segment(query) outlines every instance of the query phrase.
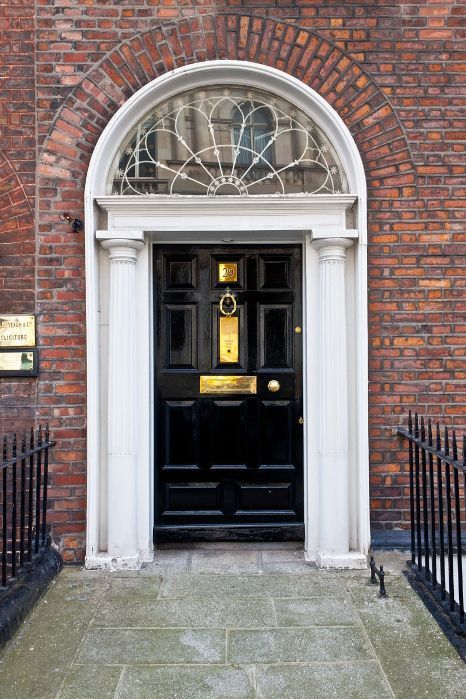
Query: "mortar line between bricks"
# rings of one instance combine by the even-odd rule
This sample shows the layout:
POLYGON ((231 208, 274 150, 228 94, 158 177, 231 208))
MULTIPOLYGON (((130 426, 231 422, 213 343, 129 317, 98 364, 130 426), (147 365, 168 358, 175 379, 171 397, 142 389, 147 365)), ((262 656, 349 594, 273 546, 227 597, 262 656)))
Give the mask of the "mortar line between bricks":
POLYGON ((353 601, 354 608, 357 615, 360 620, 363 633, 374 655, 375 660, 380 669, 381 673, 385 680, 388 688, 392 696, 395 698, 396 696, 393 690, 386 674, 369 636, 364 625, 361 615, 360 615, 356 605, 356 601, 351 591, 349 589, 349 593, 353 601))
POLYGON ((107 594, 111 585, 111 581, 104 581, 101 592, 96 603, 94 611, 85 628, 79 643, 69 666, 68 670, 66 670, 63 679, 55 696, 55 699, 59 699, 62 690, 65 682, 73 668, 76 659, 83 644, 87 632, 88 632, 100 606, 103 596, 107 594))

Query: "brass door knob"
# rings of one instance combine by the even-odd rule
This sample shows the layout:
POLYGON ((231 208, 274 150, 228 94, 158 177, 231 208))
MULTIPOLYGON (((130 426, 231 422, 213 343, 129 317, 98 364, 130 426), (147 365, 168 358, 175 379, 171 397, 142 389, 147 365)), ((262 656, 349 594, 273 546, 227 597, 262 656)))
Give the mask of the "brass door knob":
POLYGON ((270 382, 269 380, 267 387, 270 392, 275 392, 279 391, 280 387, 280 383, 276 380, 271 380, 270 382))

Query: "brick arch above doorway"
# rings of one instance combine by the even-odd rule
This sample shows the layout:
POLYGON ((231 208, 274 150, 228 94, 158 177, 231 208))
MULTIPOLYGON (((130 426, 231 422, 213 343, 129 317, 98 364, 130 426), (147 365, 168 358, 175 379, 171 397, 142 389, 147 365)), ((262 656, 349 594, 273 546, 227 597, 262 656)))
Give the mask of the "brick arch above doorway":
MULTIPOLYGON (((93 147, 109 120, 129 97, 152 80, 178 67, 192 63, 218 59, 245 60, 274 67, 298 79, 313 89, 333 107, 349 129, 360 151, 365 168, 369 192, 377 193, 377 201, 373 205, 384 209, 393 199, 414 195, 415 173, 410 150, 397 115, 383 91, 351 55, 315 32, 283 22, 246 15, 221 14, 185 19, 138 34, 115 47, 90 71, 66 99, 52 125, 40 155, 38 173, 42 186, 60 182, 62 188, 75 191, 77 211, 82 207, 80 185, 84 186, 88 160, 93 147)), ((73 197, 68 190, 68 200, 73 197)))

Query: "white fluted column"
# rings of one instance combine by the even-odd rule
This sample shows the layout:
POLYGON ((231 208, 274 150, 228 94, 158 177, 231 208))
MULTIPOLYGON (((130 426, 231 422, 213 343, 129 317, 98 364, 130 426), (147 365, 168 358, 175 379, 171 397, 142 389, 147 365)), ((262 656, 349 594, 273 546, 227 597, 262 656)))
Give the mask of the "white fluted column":
POLYGON ((313 241, 313 245, 319 250, 320 288, 320 325, 319 329, 320 347, 320 392, 319 412, 320 418, 319 441, 319 563, 325 566, 346 567, 351 565, 349 546, 349 475, 348 442, 348 410, 347 343, 345 277, 346 249, 352 244, 352 240, 345 238, 327 238, 313 241))
POLYGON ((107 554, 109 558, 114 559, 115 567, 138 567, 137 514, 137 468, 134 409, 136 368, 135 361, 136 273, 136 262, 138 253, 144 246, 142 240, 113 238, 101 241, 103 247, 109 251, 109 278, 108 393, 108 528, 107 554))

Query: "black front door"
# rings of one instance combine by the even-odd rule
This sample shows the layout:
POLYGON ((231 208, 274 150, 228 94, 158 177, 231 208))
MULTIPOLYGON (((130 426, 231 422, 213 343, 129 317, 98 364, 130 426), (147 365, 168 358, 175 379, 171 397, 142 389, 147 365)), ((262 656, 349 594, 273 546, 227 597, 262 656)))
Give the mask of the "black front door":
POLYGON ((302 324, 301 275, 301 247, 297 245, 265 246, 172 246, 154 246, 155 293, 156 377, 155 442, 157 446, 155 539, 264 539, 303 538, 302 324))

